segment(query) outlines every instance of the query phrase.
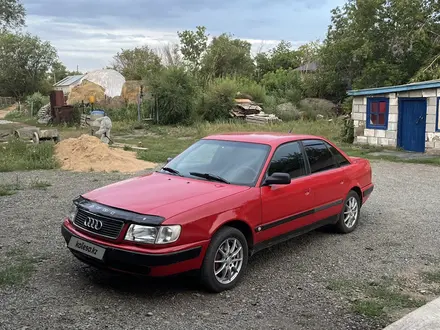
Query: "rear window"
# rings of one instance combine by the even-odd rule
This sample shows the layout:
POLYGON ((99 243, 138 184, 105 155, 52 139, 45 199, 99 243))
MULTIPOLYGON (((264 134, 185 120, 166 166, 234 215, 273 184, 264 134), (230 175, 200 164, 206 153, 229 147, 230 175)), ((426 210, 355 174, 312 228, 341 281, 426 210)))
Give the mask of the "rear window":
POLYGON ((307 157, 309 161, 311 173, 316 173, 339 167, 329 149, 323 141, 317 140, 307 140, 303 142, 304 146, 307 157))

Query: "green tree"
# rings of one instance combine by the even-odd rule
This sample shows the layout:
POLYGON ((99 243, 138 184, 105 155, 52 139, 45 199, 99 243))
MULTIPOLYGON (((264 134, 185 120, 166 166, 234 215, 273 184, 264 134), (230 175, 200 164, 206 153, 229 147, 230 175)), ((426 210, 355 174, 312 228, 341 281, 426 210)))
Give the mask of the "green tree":
POLYGON ((261 82, 265 87, 268 92, 277 97, 285 99, 291 102, 296 103, 301 99, 302 95, 302 86, 300 73, 291 69, 284 69, 280 68, 273 72, 269 72, 265 74, 261 82))
POLYGON ((126 80, 141 80, 150 76, 158 72, 162 68, 161 59, 156 52, 151 49, 147 46, 143 46, 141 47, 136 47, 133 49, 123 49, 114 56, 113 59, 112 68, 122 74, 126 80))
POLYGON ((439 26, 438 3, 424 0, 375 0, 361 1, 349 0, 342 8, 338 7, 332 11, 332 21, 325 40, 320 57, 320 72, 325 86, 326 92, 340 99, 345 95, 346 88, 364 88, 406 83, 419 71, 422 65, 439 53, 439 40, 438 36, 439 26))
POLYGON ((18 0, 0 0, 0 30, 13 29, 23 27, 25 24, 25 17, 26 13, 23 4, 18 0))
POLYGON ((202 57, 206 50, 208 46, 208 36, 210 36, 206 34, 206 28, 203 26, 197 26, 195 31, 187 30, 177 33, 180 41, 180 50, 186 63, 192 71, 198 71, 200 68, 202 57))
POLYGON ((235 39, 230 35, 225 33, 217 37, 214 37, 205 54, 202 60, 202 74, 209 79, 220 77, 235 76, 251 77, 254 73, 255 68, 252 56, 251 55, 251 44, 245 40, 235 39))
POLYGON ((13 34, 5 32, 0 34, 0 95, 11 96, 18 98, 31 94, 39 90, 42 82, 46 80, 48 71, 57 58, 56 50, 50 43, 41 41, 38 37, 27 34, 13 34))

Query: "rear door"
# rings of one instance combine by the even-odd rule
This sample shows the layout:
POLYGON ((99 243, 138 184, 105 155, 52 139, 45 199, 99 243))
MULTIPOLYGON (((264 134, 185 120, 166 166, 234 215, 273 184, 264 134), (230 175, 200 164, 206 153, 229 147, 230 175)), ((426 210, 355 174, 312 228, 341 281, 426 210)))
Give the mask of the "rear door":
POLYGON ((350 164, 340 153, 334 154, 338 150, 324 141, 319 139, 314 140, 302 140, 310 172, 311 181, 309 186, 314 193, 314 209, 315 217, 314 221, 318 221, 330 218, 340 213, 344 200, 349 188, 350 183, 346 174, 344 166, 350 164))
POLYGON ((284 144, 278 147, 273 156, 265 176, 271 175, 276 172, 289 173, 292 181, 287 185, 274 185, 261 187, 262 217, 262 225, 257 228, 257 241, 264 241, 295 230, 312 223, 314 218, 313 211, 313 207, 314 201, 313 192, 310 188, 310 176, 307 175, 307 169, 304 155, 302 147, 300 143, 296 141, 284 144))

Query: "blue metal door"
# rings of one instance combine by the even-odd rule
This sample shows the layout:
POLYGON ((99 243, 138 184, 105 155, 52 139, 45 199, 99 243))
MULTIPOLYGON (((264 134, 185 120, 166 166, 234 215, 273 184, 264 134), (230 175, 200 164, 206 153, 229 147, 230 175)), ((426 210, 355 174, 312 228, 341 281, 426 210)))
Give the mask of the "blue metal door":
POLYGON ((417 99, 419 98, 412 99, 408 98, 399 100, 399 117, 398 146, 408 151, 419 152, 425 152, 425 141, 426 119, 426 112, 427 106, 426 99, 417 99))

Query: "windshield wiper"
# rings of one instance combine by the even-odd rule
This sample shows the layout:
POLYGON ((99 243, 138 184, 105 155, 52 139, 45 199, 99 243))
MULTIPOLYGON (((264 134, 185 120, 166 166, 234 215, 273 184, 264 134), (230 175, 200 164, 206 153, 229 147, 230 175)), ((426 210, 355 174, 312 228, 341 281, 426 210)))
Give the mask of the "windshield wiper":
POLYGON ((208 173, 190 172, 189 174, 193 176, 204 178, 208 180, 216 181, 228 184, 230 184, 230 182, 223 178, 219 176, 209 173, 208 173))
POLYGON ((164 167, 160 170, 163 170, 168 172, 179 176, 183 176, 180 172, 172 168, 168 167, 164 167))

